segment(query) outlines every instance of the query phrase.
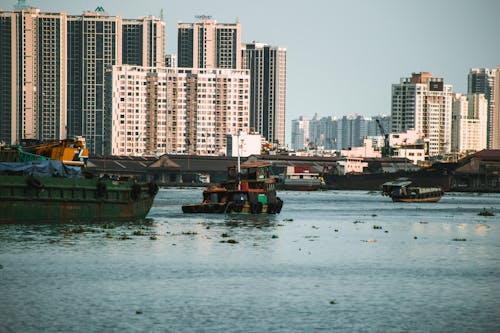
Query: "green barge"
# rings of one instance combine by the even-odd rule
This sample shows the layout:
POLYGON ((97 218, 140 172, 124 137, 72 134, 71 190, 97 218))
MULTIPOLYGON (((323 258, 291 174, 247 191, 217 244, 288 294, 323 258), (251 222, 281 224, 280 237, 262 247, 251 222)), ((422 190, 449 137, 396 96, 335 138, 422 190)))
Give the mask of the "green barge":
POLYGON ((110 221, 136 220, 145 218, 151 207, 158 188, 156 184, 150 183, 136 183, 129 181, 117 181, 109 179, 96 179, 47 177, 36 177, 25 175, 0 175, 0 223, 34 223, 55 222, 59 223, 88 222, 96 223, 110 221))
POLYGON ((153 203, 154 198, 158 191, 158 186, 154 183, 142 183, 128 179, 120 179, 113 177, 97 177, 83 172, 88 153, 80 141, 65 140, 60 143, 46 144, 35 146, 34 154, 23 150, 19 147, 0 148, 0 224, 15 223, 70 223, 74 222, 93 223, 136 220, 145 218, 153 203))

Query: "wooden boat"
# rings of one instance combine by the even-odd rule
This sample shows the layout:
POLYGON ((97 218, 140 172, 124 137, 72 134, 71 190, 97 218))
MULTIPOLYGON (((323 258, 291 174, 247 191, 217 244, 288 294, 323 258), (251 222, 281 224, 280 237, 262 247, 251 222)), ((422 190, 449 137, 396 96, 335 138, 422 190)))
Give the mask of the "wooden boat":
POLYGON ((438 202, 444 193, 440 187, 414 187, 410 186, 412 182, 406 179, 397 179, 399 180, 384 183, 382 186, 382 195, 391 197, 393 202, 438 202))
POLYGON ((271 164, 267 163, 254 163, 250 164, 242 165, 240 167, 232 166, 228 168, 228 178, 218 186, 212 186, 203 191, 203 203, 183 205, 181 210, 185 213, 215 213, 258 214, 262 213, 269 214, 279 214, 283 205, 283 201, 276 195, 275 179, 270 176, 270 170, 271 164))

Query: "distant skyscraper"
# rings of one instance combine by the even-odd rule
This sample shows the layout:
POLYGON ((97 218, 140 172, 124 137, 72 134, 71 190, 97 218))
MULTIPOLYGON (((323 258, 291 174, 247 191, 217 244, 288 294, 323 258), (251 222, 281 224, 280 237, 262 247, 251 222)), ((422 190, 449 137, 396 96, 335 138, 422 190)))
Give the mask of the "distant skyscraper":
POLYGON ((65 88, 66 72, 66 15, 59 13, 41 13, 37 8, 15 10, 11 12, 0 12, 0 140, 9 143, 16 143, 23 139, 33 139, 54 140, 66 138, 66 92, 65 88))
POLYGON ((487 142, 487 134, 486 129, 487 127, 488 103, 483 94, 476 93, 466 95, 456 94, 453 96, 452 133, 452 151, 459 153, 468 153, 482 150, 486 148, 487 142))
POLYGON ((232 24, 220 24, 208 17, 201 17, 201 22, 195 23, 178 23, 178 67, 197 68, 216 68, 241 69, 241 27, 239 22, 232 24))
POLYGON ((431 73, 413 73, 411 78, 402 78, 399 84, 392 84, 392 99, 391 110, 392 132, 403 132, 414 128, 418 133, 423 133, 424 137, 429 139, 429 156, 450 153, 451 145, 452 95, 452 86, 444 84, 443 78, 433 78, 431 73))
POLYGON ((495 103, 495 97, 493 92, 495 75, 495 69, 491 70, 487 68, 471 68, 468 77, 468 94, 478 93, 482 93, 488 102, 488 122, 487 129, 488 147, 491 147, 493 143, 493 122, 495 103))
POLYGON ((285 135, 286 88, 287 61, 286 56, 287 53, 285 48, 272 46, 260 43, 254 43, 250 44, 246 44, 243 49, 243 67, 250 70, 251 85, 250 108, 250 127, 261 134, 270 142, 277 142, 284 145, 285 135))
POLYGON ((291 141, 291 148, 295 150, 302 150, 307 148, 309 141, 309 120, 305 117, 302 116, 297 119, 292 120, 291 141))
POLYGON ((154 67, 165 67, 165 25, 163 21, 152 16, 147 16, 131 20, 123 20, 122 27, 122 63, 124 64, 154 67))

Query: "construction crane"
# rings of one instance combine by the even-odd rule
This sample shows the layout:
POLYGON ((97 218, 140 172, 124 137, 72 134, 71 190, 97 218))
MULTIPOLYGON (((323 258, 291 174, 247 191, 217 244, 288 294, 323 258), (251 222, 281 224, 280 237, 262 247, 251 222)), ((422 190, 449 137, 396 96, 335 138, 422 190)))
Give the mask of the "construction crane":
POLYGON ((384 145, 381 153, 382 157, 392 157, 393 153, 393 149, 390 145, 389 140, 389 133, 386 133, 384 129, 379 120, 380 119, 375 119, 380 131, 384 138, 384 145))

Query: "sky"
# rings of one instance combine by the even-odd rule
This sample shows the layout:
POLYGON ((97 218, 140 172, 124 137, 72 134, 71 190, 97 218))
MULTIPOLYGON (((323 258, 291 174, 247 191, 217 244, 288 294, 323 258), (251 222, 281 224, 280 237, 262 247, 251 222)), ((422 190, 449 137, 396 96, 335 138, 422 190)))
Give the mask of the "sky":
MULTIPOLYGON (((390 115, 391 84, 399 83, 401 77, 409 77, 414 72, 426 71, 443 78, 447 84, 452 84, 455 92, 465 93, 467 89, 467 75, 471 67, 482 67, 493 68, 500 65, 500 0, 494 0, 317 0, 303 1, 281 0, 254 0, 250 1, 228 0, 146 0, 139 1, 107 0, 97 1, 91 0, 26 0, 27 4, 45 11, 65 11, 69 14, 76 14, 102 6, 109 14, 130 18, 147 15, 159 16, 162 9, 167 31, 167 53, 177 53, 177 22, 197 22, 196 15, 210 15, 220 23, 233 23, 239 18, 242 28, 242 42, 256 41, 287 48, 287 94, 286 121, 287 143, 290 138, 291 120, 302 116, 313 117, 316 113, 321 116, 366 115, 390 115)), ((16 1, 0 0, 0 8, 10 10, 16 1)))

